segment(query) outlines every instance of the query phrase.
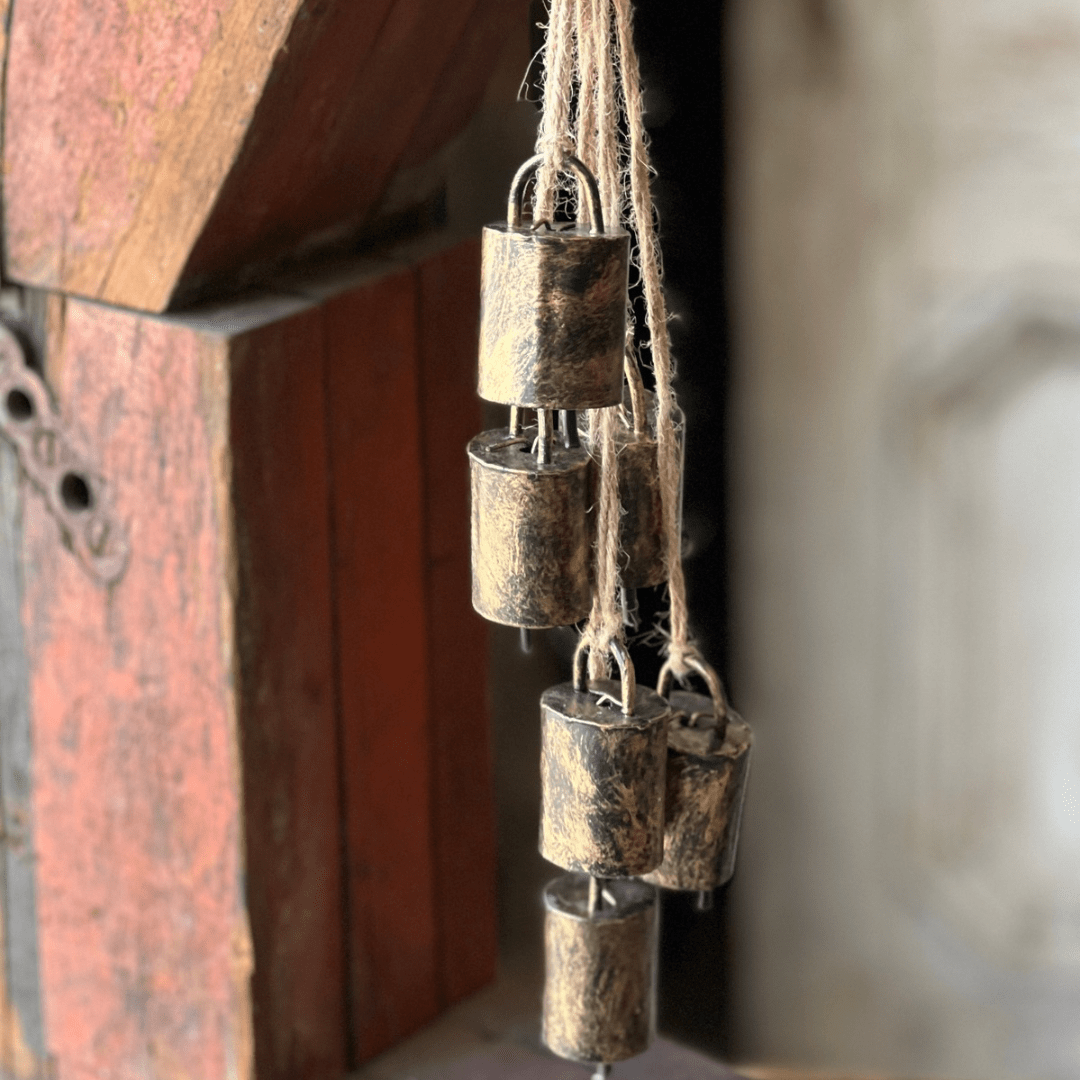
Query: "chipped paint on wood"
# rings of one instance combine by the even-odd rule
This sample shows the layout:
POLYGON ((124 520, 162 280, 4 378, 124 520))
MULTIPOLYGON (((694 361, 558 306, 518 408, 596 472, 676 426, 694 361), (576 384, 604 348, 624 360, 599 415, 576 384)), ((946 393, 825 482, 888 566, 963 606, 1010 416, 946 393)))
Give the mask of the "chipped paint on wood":
POLYGON ((16 5, 13 14, 5 123, 5 235, 10 274, 20 281, 144 310, 163 311, 176 297, 213 282, 235 285, 237 271, 354 234, 374 211, 401 160, 425 149, 432 153, 464 126, 500 52, 478 52, 475 43, 517 25, 526 33, 525 0, 372 0, 363 4, 342 0, 193 0, 182 5, 158 2, 118 4, 106 0, 57 0, 53 3, 16 5), (454 60, 461 43, 470 44, 475 63, 464 71, 454 60))
POLYGON ((0 948, 4 961, 0 973, 0 1075, 15 1080, 37 1080, 48 1066, 42 1017, 29 771, 31 762, 28 671, 21 620, 21 574, 18 562, 22 510, 17 460, 11 448, 0 443, 0 796, 3 808, 3 835, 0 862, 0 948))

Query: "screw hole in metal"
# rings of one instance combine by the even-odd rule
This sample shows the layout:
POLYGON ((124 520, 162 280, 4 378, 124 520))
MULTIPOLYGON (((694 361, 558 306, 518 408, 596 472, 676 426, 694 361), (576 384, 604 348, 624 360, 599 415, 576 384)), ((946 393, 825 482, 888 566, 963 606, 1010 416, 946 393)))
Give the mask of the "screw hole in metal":
POLYGON ((70 472, 65 474, 61 481, 60 490, 61 499, 66 509, 74 513, 82 512, 90 509, 94 501, 90 487, 85 478, 77 473, 70 472))
POLYGON ((23 422, 32 418, 34 414, 34 404, 30 396, 20 389, 11 389, 7 395, 5 402, 6 409, 10 417, 16 421, 23 422))

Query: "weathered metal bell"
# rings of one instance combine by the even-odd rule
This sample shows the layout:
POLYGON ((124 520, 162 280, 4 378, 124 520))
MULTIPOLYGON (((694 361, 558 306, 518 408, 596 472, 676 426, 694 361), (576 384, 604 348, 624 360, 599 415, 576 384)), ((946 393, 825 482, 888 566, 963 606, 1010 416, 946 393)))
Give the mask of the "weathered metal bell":
POLYGON ((580 180, 589 202, 591 228, 576 225, 554 229, 550 223, 522 223, 524 186, 544 160, 538 155, 521 166, 511 186, 507 224, 493 224, 483 229, 478 393, 487 401, 533 408, 579 410, 617 405, 621 399, 629 259, 629 235, 622 229, 604 227, 598 187, 590 171, 574 156, 566 160, 580 180))
POLYGON ((542 1037, 547 1047, 559 1056, 582 1063, 597 1064, 624 1060, 646 1051, 655 1033, 658 909, 655 889, 637 879, 599 882, 584 874, 568 874, 554 880, 545 888, 545 972, 542 1037))
MULTIPOLYGON (((623 406, 618 412, 615 431, 620 507, 620 582, 624 588, 643 588, 662 584, 668 577, 666 532, 664 528, 655 425, 655 395, 644 389, 636 362, 628 357, 625 365, 627 383, 623 406)), ((675 424, 681 451, 683 422, 681 410, 676 406, 675 424)), ((681 535, 682 494, 680 490, 677 513, 681 535)), ((586 438, 591 441, 592 431, 586 428, 586 438)))
POLYGON ((539 427, 486 431, 468 443, 471 479, 472 598, 475 609, 487 619, 507 625, 537 629, 573 624, 588 616, 591 604, 593 470, 588 452, 578 444, 572 418, 564 417, 563 441, 553 438, 551 413, 539 413, 539 427))
POLYGON ((645 879, 666 889, 708 893, 726 883, 733 874, 753 739, 749 726, 728 706, 719 680, 712 668, 695 657, 686 661, 707 683, 711 696, 677 690, 668 696, 672 673, 669 664, 662 667, 657 692, 670 701, 673 713, 668 733, 664 858, 661 864, 645 879))
POLYGON ((585 680, 586 647, 579 647, 574 659, 574 681, 550 688, 541 697, 541 807, 540 852, 547 860, 563 868, 606 878, 638 876, 654 869, 661 861, 663 846, 663 811, 666 756, 666 727, 671 714, 667 703, 652 690, 636 687, 632 663, 623 646, 613 642, 611 649, 621 671, 621 684, 610 680, 585 680))

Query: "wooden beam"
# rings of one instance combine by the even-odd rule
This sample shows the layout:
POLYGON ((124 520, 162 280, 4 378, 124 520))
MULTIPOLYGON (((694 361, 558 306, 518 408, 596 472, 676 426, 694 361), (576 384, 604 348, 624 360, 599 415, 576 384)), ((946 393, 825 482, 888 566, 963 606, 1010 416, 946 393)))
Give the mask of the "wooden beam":
POLYGON ((41 499, 25 491, 25 624, 35 752, 33 765, 44 1044, 63 1076, 168 1071, 213 1080, 254 1071, 259 1080, 330 1080, 405 1035, 495 974, 494 847, 484 674, 484 630, 468 606, 464 438, 480 425, 472 373, 476 344, 478 250, 473 243, 422 265, 203 316, 163 319, 58 296, 50 302, 48 372, 65 415, 85 434, 128 529, 132 555, 122 580, 102 591, 65 548, 41 499))
POLYGON ((227 3, 193 0, 181 9, 155 2, 118 8, 105 0, 57 0, 47 5, 16 5, 12 14, 5 111, 5 229, 9 275, 22 282, 149 311, 163 311, 180 296, 234 282, 241 272, 320 245, 339 244, 362 232, 399 164, 428 157, 465 125, 499 53, 489 44, 516 23, 527 34, 525 0, 236 0, 227 3))

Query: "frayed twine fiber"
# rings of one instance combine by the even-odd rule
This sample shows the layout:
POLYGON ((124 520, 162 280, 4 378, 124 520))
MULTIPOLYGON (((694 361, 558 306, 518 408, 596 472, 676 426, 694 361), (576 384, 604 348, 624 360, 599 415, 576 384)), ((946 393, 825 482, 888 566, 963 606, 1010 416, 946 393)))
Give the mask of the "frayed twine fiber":
MULTIPOLYGON (((667 556, 670 632, 666 652, 675 676, 688 672, 687 657, 698 655, 690 639, 678 513, 681 486, 679 441, 675 426, 674 370, 662 280, 662 265, 650 185, 650 169, 638 58, 633 45, 632 0, 552 0, 544 56, 544 97, 537 149, 546 159, 537 177, 534 220, 553 220, 560 171, 568 153, 575 153, 597 175, 606 226, 613 229, 625 223, 637 238, 635 261, 640 271, 656 392, 658 463, 667 556), (624 146, 619 141, 621 127, 626 133, 624 146)), ((595 587, 592 611, 582 639, 590 646, 590 667, 594 678, 608 671, 609 644, 624 637, 618 600, 620 513, 615 435, 616 409, 603 409, 590 416, 591 447, 600 460, 595 587)))

